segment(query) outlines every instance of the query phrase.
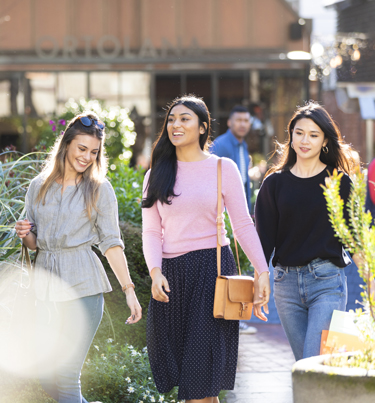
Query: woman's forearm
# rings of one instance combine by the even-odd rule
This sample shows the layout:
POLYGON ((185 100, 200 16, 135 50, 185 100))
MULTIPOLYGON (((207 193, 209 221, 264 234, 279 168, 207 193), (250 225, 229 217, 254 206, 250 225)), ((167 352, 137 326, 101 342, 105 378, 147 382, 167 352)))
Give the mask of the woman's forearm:
POLYGON ((22 241, 25 246, 29 249, 35 251, 37 248, 37 241, 36 243, 37 238, 35 234, 31 232, 29 234, 22 238, 22 241))
POLYGON ((110 248, 106 251, 105 255, 111 268, 116 276, 119 282, 122 287, 132 282, 128 268, 126 257, 121 247, 119 245, 114 247, 110 248))

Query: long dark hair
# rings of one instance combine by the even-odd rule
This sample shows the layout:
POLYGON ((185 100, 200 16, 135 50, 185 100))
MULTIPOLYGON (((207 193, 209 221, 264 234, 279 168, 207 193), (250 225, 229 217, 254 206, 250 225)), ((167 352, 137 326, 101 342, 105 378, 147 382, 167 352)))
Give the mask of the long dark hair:
POLYGON ((142 208, 150 208, 158 200, 162 203, 171 204, 173 198, 178 196, 174 192, 177 170, 177 162, 176 149, 169 139, 167 129, 168 119, 172 109, 178 105, 183 105, 192 111, 198 116, 199 126, 205 128, 205 132, 200 135, 199 141, 200 147, 203 151, 207 151, 211 134, 211 118, 207 107, 203 100, 193 95, 186 95, 175 99, 168 105, 162 129, 153 147, 151 158, 151 171, 146 189, 147 189, 147 197, 142 200, 142 208))
POLYGON ((45 204, 46 194, 56 180, 64 178, 65 166, 65 159, 68 146, 77 135, 90 135, 100 140, 100 147, 95 162, 84 171, 82 175, 82 179, 79 185, 83 192, 88 217, 91 218, 92 209, 98 211, 96 205, 99 193, 99 187, 105 178, 107 171, 107 159, 105 155, 104 143, 105 139, 105 131, 94 124, 88 127, 81 123, 80 118, 85 116, 95 121, 99 121, 98 115, 91 111, 85 111, 74 117, 68 124, 64 132, 56 141, 48 157, 45 165, 41 173, 44 179, 43 185, 40 188, 37 200, 45 204))
POLYGON ((296 110, 289 123, 287 128, 288 136, 286 140, 283 144, 277 143, 277 148, 275 152, 280 156, 279 162, 270 168, 265 176, 277 171, 285 171, 290 169, 295 165, 297 158, 295 150, 291 147, 292 141, 292 134, 297 121, 304 118, 311 119, 323 132, 325 137, 328 141, 326 145, 329 151, 326 153, 321 150, 320 157, 321 162, 327 165, 341 170, 350 175, 353 171, 356 165, 352 154, 353 151, 350 144, 345 143, 339 129, 324 107, 313 101, 309 101, 306 105, 300 107, 296 110))

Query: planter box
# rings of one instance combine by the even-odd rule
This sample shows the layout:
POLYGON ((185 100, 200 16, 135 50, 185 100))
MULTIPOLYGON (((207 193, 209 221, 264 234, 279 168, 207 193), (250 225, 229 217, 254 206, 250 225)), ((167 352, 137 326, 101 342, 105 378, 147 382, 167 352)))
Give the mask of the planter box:
POLYGON ((313 357, 301 360, 295 363, 292 370, 293 390, 294 403, 309 403, 313 402, 326 403, 351 403, 355 402, 362 403, 375 403, 375 370, 368 371, 360 368, 342 368, 323 365, 324 360, 329 356, 326 355, 313 357))

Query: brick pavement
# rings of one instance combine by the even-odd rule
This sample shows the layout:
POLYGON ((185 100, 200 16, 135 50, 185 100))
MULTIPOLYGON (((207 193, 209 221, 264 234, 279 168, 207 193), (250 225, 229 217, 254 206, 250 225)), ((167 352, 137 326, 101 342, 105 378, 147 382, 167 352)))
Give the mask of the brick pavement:
POLYGON ((250 323, 259 330, 255 335, 240 335, 239 356, 235 388, 234 390, 227 393, 226 402, 231 403, 293 403, 292 389, 291 368, 295 361, 288 342, 280 324, 266 324, 250 323))

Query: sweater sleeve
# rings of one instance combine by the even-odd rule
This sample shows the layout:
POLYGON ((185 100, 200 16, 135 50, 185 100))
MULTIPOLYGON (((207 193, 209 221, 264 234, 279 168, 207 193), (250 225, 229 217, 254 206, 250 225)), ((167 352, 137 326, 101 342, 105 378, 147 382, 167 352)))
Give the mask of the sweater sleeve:
POLYGON ((249 215, 246 200, 243 184, 237 167, 233 161, 228 159, 223 159, 222 176, 223 180, 222 189, 224 200, 224 204, 227 209, 234 233, 245 253, 253 265, 258 274, 268 271, 268 267, 259 238, 252 220, 249 215))
MULTIPOLYGON (((150 274, 153 268, 157 267, 162 268, 162 253, 163 233, 160 215, 157 208, 157 202, 150 208, 142 208, 142 229, 143 251, 150 274)), ((145 176, 143 184, 143 197, 147 198, 147 187, 150 175, 150 169, 145 176)))
POLYGON ((255 207, 255 223, 265 255, 267 262, 269 262, 276 243, 277 230, 279 217, 274 194, 274 183, 275 179, 274 175, 278 175, 276 173, 264 179, 258 194, 255 207))

